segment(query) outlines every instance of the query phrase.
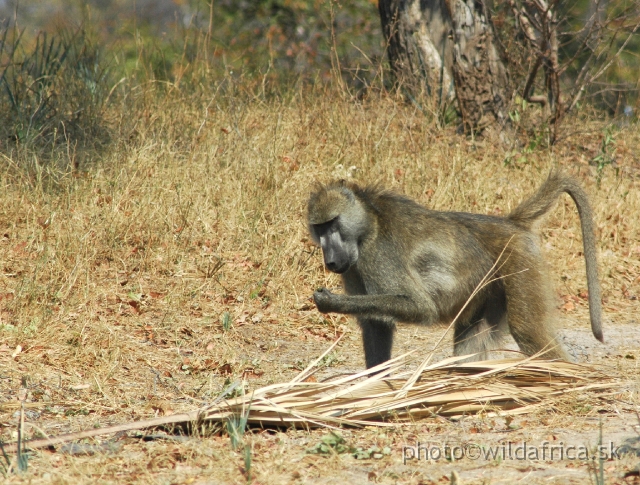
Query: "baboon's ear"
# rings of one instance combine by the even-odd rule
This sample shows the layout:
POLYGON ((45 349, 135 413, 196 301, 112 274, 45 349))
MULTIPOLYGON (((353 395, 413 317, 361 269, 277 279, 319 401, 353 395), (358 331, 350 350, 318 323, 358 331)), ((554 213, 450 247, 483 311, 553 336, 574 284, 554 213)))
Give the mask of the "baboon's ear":
POLYGON ((325 190, 325 186, 320 181, 316 180, 311 185, 310 193, 313 194, 321 192, 323 190, 325 190))

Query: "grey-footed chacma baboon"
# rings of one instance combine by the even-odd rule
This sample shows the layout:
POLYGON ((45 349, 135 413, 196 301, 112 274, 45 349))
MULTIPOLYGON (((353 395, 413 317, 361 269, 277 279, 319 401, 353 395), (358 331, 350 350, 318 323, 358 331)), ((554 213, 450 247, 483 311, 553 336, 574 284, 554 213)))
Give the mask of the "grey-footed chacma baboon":
POLYGON ((539 244, 539 237, 531 231, 533 223, 548 212, 563 192, 568 193, 576 203, 581 222, 588 287, 591 324, 594 336, 602 342, 600 288, 598 278, 592 214, 586 194, 574 179, 553 172, 533 196, 523 202, 506 217, 430 210, 405 197, 374 186, 363 187, 342 181, 320 187, 311 194, 308 205, 308 223, 311 236, 322 249, 326 269, 341 274, 346 294, 335 294, 324 288, 313 293, 318 311, 355 315, 362 330, 366 367, 370 368, 390 359, 395 322, 427 324, 450 321, 456 316, 476 287, 498 260, 492 282, 480 290, 463 311, 454 327, 454 355, 476 354, 475 359, 486 358, 487 351, 495 349, 507 327, 523 353, 531 355, 545 350, 544 358, 568 359, 568 355, 558 340, 554 325, 554 302, 539 244))

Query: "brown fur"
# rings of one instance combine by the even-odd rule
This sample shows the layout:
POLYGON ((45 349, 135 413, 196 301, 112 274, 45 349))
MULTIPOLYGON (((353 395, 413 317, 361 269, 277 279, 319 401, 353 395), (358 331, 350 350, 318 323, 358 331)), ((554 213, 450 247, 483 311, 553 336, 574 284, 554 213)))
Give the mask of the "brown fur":
POLYGON ((320 188, 311 195, 308 208, 308 218, 311 235, 322 247, 326 265, 330 270, 341 273, 346 294, 341 296, 322 288, 313 295, 319 311, 355 314, 362 329, 367 368, 390 359, 395 322, 428 324, 453 319, 476 287, 504 252, 495 275, 497 279, 482 289, 470 302, 456 323, 454 333, 454 351, 456 355, 474 354, 481 359, 499 343, 501 334, 508 329, 524 353, 530 355, 544 351, 547 358, 569 358, 556 337, 553 299, 537 237, 531 230, 532 224, 549 211, 560 195, 565 191, 576 201, 582 225, 592 326, 595 337, 602 341, 600 291, 597 275, 592 217, 586 194, 572 178, 553 173, 535 194, 521 204, 505 218, 476 214, 432 211, 403 196, 374 187, 338 182, 320 188))

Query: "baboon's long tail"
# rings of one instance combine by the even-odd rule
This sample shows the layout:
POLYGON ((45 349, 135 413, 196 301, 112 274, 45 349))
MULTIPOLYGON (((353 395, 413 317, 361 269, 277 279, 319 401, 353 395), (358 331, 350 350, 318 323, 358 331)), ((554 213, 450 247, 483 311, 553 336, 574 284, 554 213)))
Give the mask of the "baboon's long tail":
POLYGON ((577 207, 581 223, 582 233, 589 297, 589 307, 592 332, 599 341, 604 342, 601 321, 602 316, 601 295, 597 266, 593 218, 591 208, 586 193, 574 179, 554 172, 550 174, 548 178, 534 195, 523 202, 508 215, 508 219, 521 226, 530 229, 535 221, 546 214, 563 192, 570 195, 577 207))

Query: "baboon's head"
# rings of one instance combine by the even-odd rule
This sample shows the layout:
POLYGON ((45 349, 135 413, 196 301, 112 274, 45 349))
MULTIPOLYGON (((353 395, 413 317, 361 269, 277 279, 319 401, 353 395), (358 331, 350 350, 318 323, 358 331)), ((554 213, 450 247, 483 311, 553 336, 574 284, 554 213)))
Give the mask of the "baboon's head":
POLYGON ((325 266, 330 271, 341 274, 345 272, 358 261, 359 253, 359 243, 367 227, 367 214, 364 206, 353 191, 355 187, 340 181, 317 189, 310 197, 308 205, 308 222, 310 234, 315 242, 321 246, 323 253, 325 266))

